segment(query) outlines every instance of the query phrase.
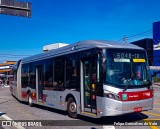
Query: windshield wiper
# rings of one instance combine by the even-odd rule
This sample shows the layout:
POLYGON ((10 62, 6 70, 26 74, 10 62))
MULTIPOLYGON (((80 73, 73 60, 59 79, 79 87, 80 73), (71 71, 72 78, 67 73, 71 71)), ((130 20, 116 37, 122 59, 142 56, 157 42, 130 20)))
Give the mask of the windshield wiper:
POLYGON ((125 82, 126 84, 123 90, 124 91, 126 91, 128 87, 128 82, 132 80, 130 79, 126 79, 125 82))

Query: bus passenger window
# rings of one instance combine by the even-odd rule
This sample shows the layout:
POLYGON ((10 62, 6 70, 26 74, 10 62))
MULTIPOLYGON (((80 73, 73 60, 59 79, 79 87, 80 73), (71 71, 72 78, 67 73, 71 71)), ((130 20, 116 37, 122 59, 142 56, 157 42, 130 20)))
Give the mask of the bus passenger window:
POLYGON ((55 86, 59 88, 62 88, 64 85, 64 62, 61 58, 59 59, 58 57, 56 60, 55 58, 54 67, 54 84, 53 82, 54 86, 55 86))
POLYGON ((45 63, 45 78, 44 85, 44 89, 49 90, 53 90, 53 62, 51 58, 50 60, 46 60, 45 63))
POLYGON ((72 75, 69 82, 70 87, 71 87, 75 88, 78 83, 77 69, 78 68, 73 67, 72 74, 72 75))
POLYGON ((65 87, 68 88, 79 88, 80 82, 79 84, 80 78, 79 72, 80 74, 79 69, 79 64, 77 60, 76 60, 74 55, 69 55, 66 59, 66 82, 65 87))

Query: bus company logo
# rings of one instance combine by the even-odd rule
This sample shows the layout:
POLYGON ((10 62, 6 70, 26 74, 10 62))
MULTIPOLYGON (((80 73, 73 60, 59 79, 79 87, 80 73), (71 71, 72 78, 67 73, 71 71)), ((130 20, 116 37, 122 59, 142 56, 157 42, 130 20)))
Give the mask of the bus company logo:
POLYGON ((31 127, 29 126, 35 127, 42 126, 42 122, 38 121, 2 121, 2 127, 8 127, 12 126, 17 127, 27 127, 25 126, 31 127))
POLYGON ((122 94, 122 100, 127 100, 128 98, 127 94, 122 94))
POLYGON ((2 121, 2 127, 8 126, 12 126, 12 125, 11 121, 2 121))

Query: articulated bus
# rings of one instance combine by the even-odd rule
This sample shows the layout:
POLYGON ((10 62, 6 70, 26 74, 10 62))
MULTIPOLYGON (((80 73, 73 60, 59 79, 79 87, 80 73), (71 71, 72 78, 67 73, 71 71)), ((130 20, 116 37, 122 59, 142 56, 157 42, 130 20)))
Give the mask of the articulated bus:
POLYGON ((130 44, 123 44, 115 41, 97 40, 86 40, 68 45, 64 47, 48 51, 48 52, 29 57, 19 60, 12 70, 14 77, 10 87, 11 94, 17 98, 18 100, 28 102, 29 106, 33 106, 35 104, 66 111, 70 117, 77 118, 78 114, 95 118, 98 118, 106 116, 113 116, 149 110, 153 109, 153 91, 146 52, 143 48, 130 44))

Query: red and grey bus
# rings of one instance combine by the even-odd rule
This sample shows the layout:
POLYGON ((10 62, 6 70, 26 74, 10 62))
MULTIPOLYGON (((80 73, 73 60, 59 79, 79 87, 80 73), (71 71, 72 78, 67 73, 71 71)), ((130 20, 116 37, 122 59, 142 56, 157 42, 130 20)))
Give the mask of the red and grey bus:
POLYGON ((62 110, 67 111, 69 116, 73 118, 76 118, 78 114, 91 117, 98 118, 105 116, 114 116, 129 113, 145 111, 153 109, 153 91, 146 52, 143 48, 130 44, 123 44, 115 41, 97 40, 87 40, 71 44, 64 47, 48 51, 48 52, 29 57, 19 60, 12 70, 14 77, 10 87, 11 92, 18 100, 28 102, 29 106, 35 104, 62 110))

